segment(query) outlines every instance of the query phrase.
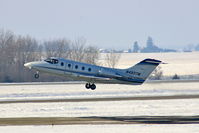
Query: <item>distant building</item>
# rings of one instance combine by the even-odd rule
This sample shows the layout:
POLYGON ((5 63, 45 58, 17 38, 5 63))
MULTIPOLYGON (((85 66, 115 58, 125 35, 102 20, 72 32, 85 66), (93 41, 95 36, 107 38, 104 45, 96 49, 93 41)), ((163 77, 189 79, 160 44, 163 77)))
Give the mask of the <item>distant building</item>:
POLYGON ((127 50, 123 50, 122 53, 129 53, 129 51, 127 50))
POLYGON ((198 43, 195 47, 195 51, 199 51, 199 45, 198 43))
MULTIPOLYGON (((152 37, 148 37, 146 44, 146 47, 142 48, 139 45, 137 41, 134 42, 133 47, 127 50, 115 50, 105 49, 101 49, 99 50, 101 54, 102 53, 111 53, 109 52, 118 53, 152 53, 167 52, 177 52, 177 50, 171 49, 167 49, 159 48, 158 46, 154 45, 154 43, 152 37)), ((195 50, 198 51, 199 51, 199 43, 196 48, 195 46, 195 50)))
POLYGON ((128 53, 132 53, 132 50, 130 49, 128 49, 128 53))
POLYGON ((146 44, 146 48, 145 46, 141 51, 141 52, 146 53, 156 52, 160 52, 163 50, 154 45, 153 41, 151 37, 148 37, 146 44))
POLYGON ((133 52, 134 53, 138 53, 140 50, 140 48, 137 41, 134 42, 132 53, 133 52))
POLYGON ((142 53, 147 53, 162 52, 176 52, 176 50, 170 49, 164 49, 160 48, 155 45, 154 46, 153 39, 150 37, 148 37, 146 45, 147 46, 142 49, 141 50, 142 53))
POLYGON ((184 46, 183 52, 190 52, 195 51, 195 47, 194 44, 188 44, 185 48, 184 46))

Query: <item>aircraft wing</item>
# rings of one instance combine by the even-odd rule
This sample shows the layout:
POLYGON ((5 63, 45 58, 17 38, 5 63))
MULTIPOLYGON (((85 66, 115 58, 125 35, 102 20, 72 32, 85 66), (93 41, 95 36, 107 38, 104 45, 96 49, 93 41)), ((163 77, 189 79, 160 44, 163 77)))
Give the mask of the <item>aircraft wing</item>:
POLYGON ((96 76, 88 75, 74 74, 72 75, 74 76, 82 78, 85 78, 96 79, 109 80, 112 78, 102 77, 96 76))

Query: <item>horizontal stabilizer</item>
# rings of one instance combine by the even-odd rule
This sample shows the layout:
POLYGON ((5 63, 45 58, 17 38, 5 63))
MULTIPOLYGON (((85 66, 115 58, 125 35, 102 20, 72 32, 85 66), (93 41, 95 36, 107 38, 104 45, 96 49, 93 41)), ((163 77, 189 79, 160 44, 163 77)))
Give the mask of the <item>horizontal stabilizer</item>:
POLYGON ((142 61, 141 60, 140 64, 144 63, 148 64, 159 65, 162 61, 157 60, 153 59, 146 59, 142 61))

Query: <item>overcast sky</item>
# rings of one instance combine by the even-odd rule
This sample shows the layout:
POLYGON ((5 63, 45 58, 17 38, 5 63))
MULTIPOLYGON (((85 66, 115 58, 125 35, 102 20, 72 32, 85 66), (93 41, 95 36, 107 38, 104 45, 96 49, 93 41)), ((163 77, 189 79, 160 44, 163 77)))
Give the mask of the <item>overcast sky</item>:
POLYGON ((86 38, 89 44, 96 45, 100 48, 116 48, 114 49, 122 48, 126 49, 131 47, 134 41, 138 41, 139 44, 143 46, 146 44, 146 40, 148 36, 151 36, 159 47, 170 48, 182 48, 188 44, 199 44, 199 0, 0 0, 0 28, 2 28, 14 31, 16 34, 27 35, 27 34, 41 40, 45 39, 49 39, 64 37, 73 40, 79 37, 83 37, 86 38))

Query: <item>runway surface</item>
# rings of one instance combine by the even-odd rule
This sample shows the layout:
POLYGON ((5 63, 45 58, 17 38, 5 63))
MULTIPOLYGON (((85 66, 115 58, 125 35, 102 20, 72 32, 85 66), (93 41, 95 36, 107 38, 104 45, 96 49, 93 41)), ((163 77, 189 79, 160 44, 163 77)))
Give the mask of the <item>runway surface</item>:
POLYGON ((62 102, 92 102, 109 101, 123 101, 140 100, 166 100, 183 99, 198 99, 199 97, 199 95, 171 95, 169 96, 145 96, 129 97, 110 97, 94 98, 74 98, 70 99, 66 98, 52 99, 31 99, 15 100, 4 100, 0 101, 0 104, 4 104, 21 103, 45 103, 62 102))
POLYGON ((10 125, 8 126, 25 125, 69 125, 88 124, 199 124, 199 116, 117 116, 115 117, 35 117, 15 118, 0 118, 0 126, 10 125))
POLYGON ((167 125, 167 128, 160 128, 166 131, 169 127, 172 131, 174 127, 169 124, 186 124, 187 128, 182 129, 180 126, 179 130, 185 131, 184 129, 195 130, 199 129, 194 125, 199 123, 199 117, 198 113, 199 107, 199 81, 180 81, 176 82, 164 81, 153 82, 147 83, 141 86, 106 85, 99 84, 97 90, 93 91, 83 89, 84 85, 81 83, 41 83, 1 84, 0 101, 0 128, 8 127, 5 131, 15 126, 18 128, 23 127, 27 128, 31 127, 38 128, 38 131, 44 131, 43 128, 47 128, 50 131, 52 127, 62 130, 61 129, 68 126, 76 128, 77 127, 88 126, 90 129, 92 125, 94 133, 99 125, 100 126, 109 129, 111 125, 114 130, 123 131, 123 126, 127 129, 133 128, 138 125, 143 128, 153 125, 160 126, 159 124, 163 124, 167 125))
MULTIPOLYGON (((40 85, 38 86, 45 85, 60 85, 60 84, 64 85, 68 85, 81 84, 83 85, 87 82, 79 81, 69 81, 65 82, 30 82, 14 83, 0 83, 0 86, 23 86, 36 85, 40 85)), ((190 83, 199 82, 199 80, 195 79, 196 80, 183 80, 179 79, 181 80, 149 80, 145 81, 144 85, 145 84, 153 84, 168 83, 187 83, 192 82, 190 83)))

